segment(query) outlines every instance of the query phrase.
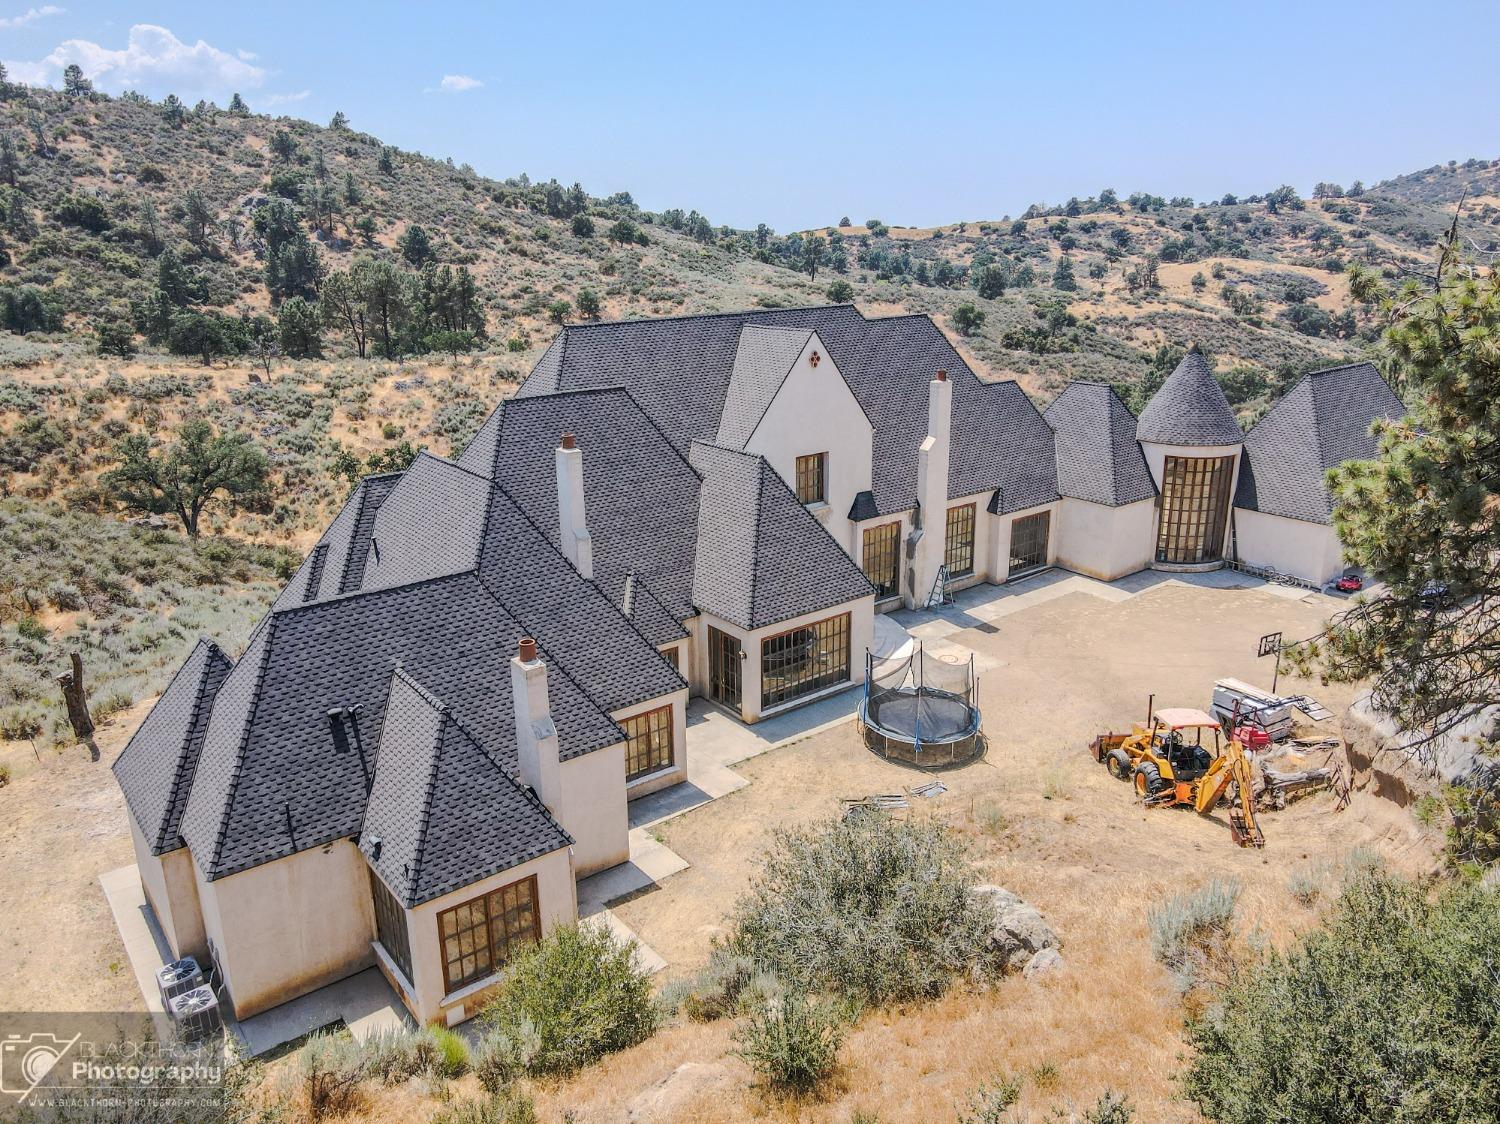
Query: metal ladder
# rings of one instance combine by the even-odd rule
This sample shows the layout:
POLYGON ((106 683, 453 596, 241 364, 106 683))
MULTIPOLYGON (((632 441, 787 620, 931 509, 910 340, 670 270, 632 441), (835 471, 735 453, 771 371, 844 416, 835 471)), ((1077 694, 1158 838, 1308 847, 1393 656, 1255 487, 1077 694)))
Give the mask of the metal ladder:
POLYGON ((939 569, 933 587, 925 604, 925 608, 931 609, 954 603, 952 596, 948 593, 947 586, 949 571, 945 562, 939 569))

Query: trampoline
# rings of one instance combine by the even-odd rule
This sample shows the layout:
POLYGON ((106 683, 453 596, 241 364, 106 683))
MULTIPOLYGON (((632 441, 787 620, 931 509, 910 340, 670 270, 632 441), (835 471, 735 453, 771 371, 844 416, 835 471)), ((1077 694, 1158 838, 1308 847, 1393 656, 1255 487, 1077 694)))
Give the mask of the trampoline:
POLYGON ((964 763, 978 757, 984 750, 973 657, 957 663, 929 656, 919 644, 908 657, 880 660, 867 651, 865 689, 858 713, 861 732, 868 748, 884 758, 927 768, 940 768, 964 763))

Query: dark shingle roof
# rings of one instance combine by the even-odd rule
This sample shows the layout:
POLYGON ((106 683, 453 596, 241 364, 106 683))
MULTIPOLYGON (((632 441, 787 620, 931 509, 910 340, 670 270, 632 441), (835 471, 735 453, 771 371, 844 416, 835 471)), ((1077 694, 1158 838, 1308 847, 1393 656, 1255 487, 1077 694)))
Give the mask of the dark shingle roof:
MULTIPOLYGON (((480 541, 475 545, 471 517, 448 510, 435 492, 471 493, 475 477, 456 465, 431 457, 395 482, 382 498, 394 520, 391 533, 425 546, 435 564, 402 543, 403 573, 449 569, 478 546, 469 569, 382 586, 379 562, 368 570, 374 585, 343 595, 281 605, 265 618, 216 698, 181 831, 206 877, 217 878, 360 831, 370 771, 378 757, 390 674, 397 662, 451 705, 452 716, 509 771, 515 768, 514 722, 508 680, 509 660, 521 636, 534 635, 549 664, 552 711, 565 760, 619 742, 624 736, 609 712, 682 689, 682 679, 596 585, 583 580, 502 487, 485 484, 480 541), (359 707, 353 726, 329 721, 329 709, 359 707)), ((369 519, 371 541, 380 519, 369 519)))
POLYGON ((207 727, 213 700, 233 664, 214 642, 200 639, 112 766, 127 805, 152 853, 158 855, 182 846, 179 827, 207 727))
POLYGON ((358 846, 402 904, 409 908, 573 843, 571 838, 542 806, 435 696, 430 694, 400 667, 392 673, 380 740, 380 750, 358 846))
POLYGON ((594 576, 619 605, 615 592, 629 573, 646 585, 678 622, 693 615, 692 582, 699 476, 625 390, 615 388, 510 400, 496 410, 497 423, 490 444, 492 460, 483 470, 501 484, 554 545, 560 541, 554 454, 564 431, 574 433, 583 465, 586 516, 593 542, 594 576))
POLYGON ((1188 446, 1217 446, 1237 444, 1243 441, 1243 433, 1228 402, 1207 361, 1197 350, 1189 350, 1144 409, 1138 422, 1137 439, 1143 442, 1188 446))
POLYGON ((703 476, 702 499, 697 522, 698 546, 693 596, 700 608, 744 629, 752 630, 874 594, 870 583, 811 513, 804 508, 764 458, 695 441, 691 453, 693 464, 703 476))
POLYGON ((1071 383, 1043 414, 1056 435, 1058 488, 1061 495, 1109 506, 1121 506, 1154 496, 1157 491, 1136 436, 1137 420, 1109 384, 1082 382, 1071 383))
POLYGON ((1246 437, 1235 506, 1308 522, 1330 523, 1333 500, 1324 484, 1324 472, 1349 460, 1371 459, 1377 453, 1377 440, 1370 429, 1377 418, 1398 419, 1407 413, 1403 403, 1370 363, 1359 363, 1309 373, 1278 400, 1246 437))
POLYGON ((796 360, 813 335, 812 330, 757 325, 752 323, 743 326, 725 397, 715 443, 726 447, 744 448, 789 374, 796 360))
POLYGON ((926 431, 928 384, 936 370, 946 369, 954 384, 950 497, 959 497, 1002 488, 1007 512, 1052 501, 1057 496, 1051 430, 1014 382, 986 384, 977 377, 930 318, 925 315, 867 319, 850 305, 754 311, 566 327, 518 394, 522 397, 588 387, 624 386, 682 453, 696 440, 716 441, 744 326, 753 325, 816 331, 874 428, 873 498, 881 514, 915 507, 917 452, 926 431))

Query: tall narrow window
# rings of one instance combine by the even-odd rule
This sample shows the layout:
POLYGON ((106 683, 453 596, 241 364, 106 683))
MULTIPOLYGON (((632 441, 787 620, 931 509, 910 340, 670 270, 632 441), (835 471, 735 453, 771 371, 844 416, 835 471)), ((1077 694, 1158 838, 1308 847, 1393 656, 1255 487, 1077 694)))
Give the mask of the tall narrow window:
POLYGON ((667 705, 624 720, 620 723, 627 734, 626 749, 627 782, 674 764, 672 707, 667 705))
POLYGON ((946 520, 946 536, 945 561, 950 579, 970 575, 974 569, 976 507, 973 502, 948 509, 946 520))
POLYGON ((1222 557, 1230 489, 1235 457, 1210 458, 1167 457, 1164 462, 1156 561, 1172 564, 1192 564, 1219 561, 1222 557))
POLYGON ((846 613, 770 637, 762 641, 762 708, 771 708, 848 680, 850 675, 850 614, 846 613))
POLYGON ((826 452, 797 457, 796 463, 796 489, 798 500, 805 505, 826 501, 825 486, 826 452))
POLYGON ((876 590, 877 598, 883 599, 895 596, 899 591, 899 542, 900 522, 894 522, 867 529, 863 532, 862 563, 863 572, 876 590))
POLYGON ((537 883, 534 875, 439 913, 437 918, 442 949, 446 990, 450 992, 498 971, 518 948, 541 940, 541 927, 537 904, 537 883))
POLYGON ((1012 522, 1009 567, 1009 574, 1015 575, 1047 564, 1048 556, 1048 544, 1050 525, 1050 512, 1045 511, 1029 516, 1016 519, 1012 522))
POLYGON ((410 985, 413 979, 409 936, 405 911, 392 893, 374 871, 370 870, 369 874, 377 924, 377 939, 386 952, 401 970, 410 985))
POLYGON ((710 626, 708 632, 710 694, 713 699, 737 710, 741 706, 742 692, 742 666, 743 652, 741 642, 735 637, 710 626))

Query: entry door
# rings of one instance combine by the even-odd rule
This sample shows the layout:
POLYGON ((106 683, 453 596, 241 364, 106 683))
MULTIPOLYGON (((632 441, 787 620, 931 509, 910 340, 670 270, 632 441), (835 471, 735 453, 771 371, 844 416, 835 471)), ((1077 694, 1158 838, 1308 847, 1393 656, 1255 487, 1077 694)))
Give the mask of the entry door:
POLYGON ((1048 557, 1048 542, 1050 530, 1050 512, 1044 511, 1037 514, 1014 520, 1012 526, 1009 566, 1009 571, 1011 575, 1046 565, 1048 557))
POLYGON ((711 698, 736 710, 741 707, 742 687, 742 647, 738 639, 709 625, 708 631, 709 689, 711 698))

